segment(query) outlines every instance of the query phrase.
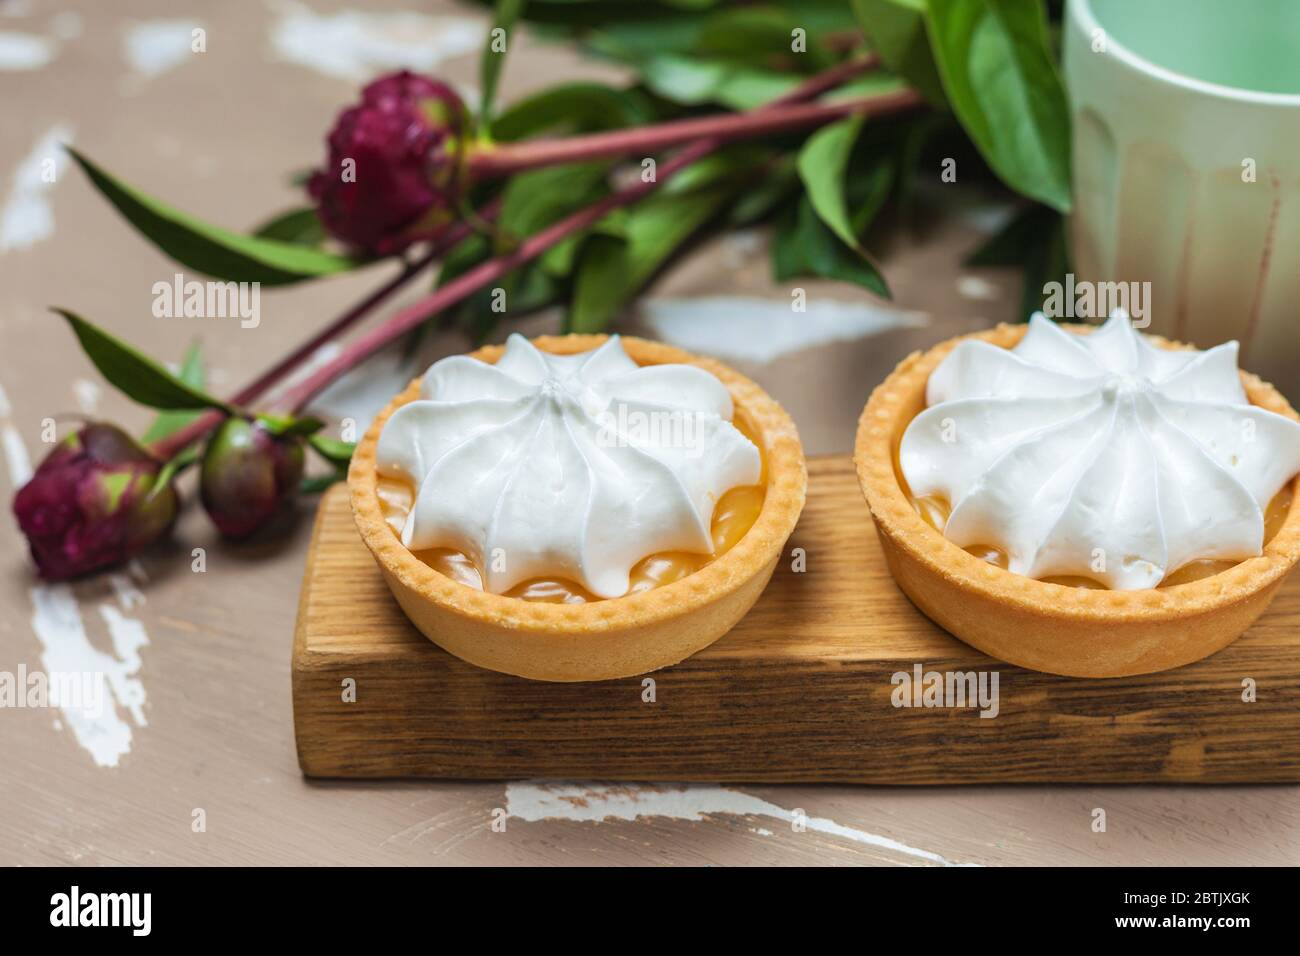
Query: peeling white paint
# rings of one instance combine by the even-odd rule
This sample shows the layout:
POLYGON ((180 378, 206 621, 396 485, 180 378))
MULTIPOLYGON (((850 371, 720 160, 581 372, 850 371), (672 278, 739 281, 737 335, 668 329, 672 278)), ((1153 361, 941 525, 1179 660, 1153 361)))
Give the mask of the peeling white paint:
POLYGON ((899 328, 925 327, 928 315, 865 301, 850 302, 819 298, 808 299, 805 312, 794 312, 789 302, 755 297, 721 296, 678 299, 649 298, 641 306, 647 322, 658 338, 688 350, 708 354, 726 360, 764 364, 798 351, 839 341, 855 340, 899 328))
POLYGON ((0 253, 28 247, 50 236, 54 229, 54 220, 48 194, 67 168, 68 156, 62 145, 72 140, 72 129, 65 125, 56 125, 45 133, 15 171, 9 193, 0 212, 0 253))
MULTIPOLYGON (((554 821, 596 822, 656 817, 699 822, 711 816, 724 815, 749 817, 760 816, 793 823, 795 816, 791 810, 741 791, 710 785, 658 785, 603 783, 539 782, 526 781, 507 784, 505 799, 508 817, 528 822, 554 821)), ((802 820, 805 829, 880 848, 943 866, 958 866, 937 853, 911 846, 891 838, 840 824, 827 818, 807 817, 802 820)))
POLYGON ((272 5, 279 15, 269 35, 277 57, 333 77, 355 81, 368 79, 381 71, 403 68, 429 73, 445 60, 476 53, 483 43, 486 28, 481 21, 465 17, 428 15, 411 12, 363 12, 356 9, 321 15, 299 3, 283 2, 272 5))
POLYGON ((139 567, 137 562, 133 561, 128 569, 130 573, 114 572, 108 575, 109 583, 113 590, 118 603, 123 610, 129 611, 144 605, 146 601, 145 595, 136 585, 133 575, 138 579, 143 580, 143 571, 139 567))
POLYGON ((133 71, 145 77, 157 76, 174 68, 193 56, 193 31, 202 27, 200 23, 188 20, 155 20, 134 24, 125 33, 123 39, 125 56, 133 71))
POLYGON ((15 491, 29 480, 33 472, 31 460, 22 437, 10 420, 12 409, 3 386, 0 386, 0 452, 3 456, 11 487, 15 491))
POLYGON ((987 280, 977 276, 964 275, 957 280, 957 291, 965 298, 977 301, 988 301, 997 300, 1001 294, 998 286, 987 280))
POLYGON ((6 31, 0 33, 0 70, 13 71, 29 71, 41 69, 52 60, 57 49, 57 44, 46 38, 36 35, 6 31))
POLYGON ((32 464, 21 435, 12 424, 7 421, 0 425, 0 446, 3 450, 11 487, 15 491, 29 481, 33 472, 32 464))
POLYGON ((148 643, 147 634, 139 621, 124 616, 112 605, 102 604, 99 611, 109 629, 114 652, 101 651, 90 642, 75 594, 68 584, 40 584, 29 589, 33 608, 32 627, 41 645, 41 664, 47 674, 102 674, 102 683, 108 692, 98 707, 79 707, 63 702, 60 707, 64 723, 71 728, 77 741, 99 766, 115 766, 131 748, 132 728, 119 708, 139 727, 145 726, 145 688, 137 675, 141 665, 139 650, 148 643))
POLYGON ((72 384, 73 394, 80 410, 87 415, 93 415, 97 412, 101 393, 101 389, 98 383, 87 379, 76 379, 72 384))

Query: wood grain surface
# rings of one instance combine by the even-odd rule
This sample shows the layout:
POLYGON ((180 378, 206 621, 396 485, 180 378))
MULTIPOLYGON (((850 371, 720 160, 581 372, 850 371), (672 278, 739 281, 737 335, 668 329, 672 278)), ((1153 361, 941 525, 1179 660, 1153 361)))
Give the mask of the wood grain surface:
POLYGON ((849 458, 836 456, 811 460, 808 505, 787 550, 804 549, 807 570, 797 572, 784 560, 760 601, 735 630, 684 663, 653 674, 653 702, 641 678, 569 685, 530 681, 470 666, 425 640, 402 616, 355 531, 344 489, 336 489, 322 503, 303 586, 293 663, 295 725, 301 766, 312 776, 497 778, 526 777, 920 784, 999 782, 1259 782, 1300 780, 1300 639, 1293 625, 1300 610, 1300 588, 1288 583, 1268 614, 1232 647, 1199 663, 1162 674, 1111 680, 1077 680, 1028 671, 989 659, 933 625, 908 602, 889 577, 849 458), (895 707, 895 674, 913 675, 932 672, 998 675, 997 715, 983 718, 974 700, 966 707, 895 707), (1245 679, 1254 681, 1255 701, 1242 700, 1245 679), (344 700, 343 681, 355 680, 355 700, 344 700))

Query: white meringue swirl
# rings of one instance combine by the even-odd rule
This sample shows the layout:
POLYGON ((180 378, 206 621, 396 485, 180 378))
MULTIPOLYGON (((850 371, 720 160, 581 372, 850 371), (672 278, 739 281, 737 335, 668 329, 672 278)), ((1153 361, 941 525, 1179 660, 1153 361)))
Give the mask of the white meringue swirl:
POLYGON ((762 475, 759 451, 731 422, 733 405, 724 383, 704 369, 684 364, 637 366, 614 335, 594 351, 569 355, 548 354, 515 333, 495 365, 461 355, 437 361, 423 376, 419 398, 397 409, 386 423, 376 447, 380 475, 405 480, 417 490, 400 538, 410 551, 449 547, 466 555, 479 570, 486 590, 500 594, 527 580, 543 577, 572 580, 600 598, 626 594, 632 567, 651 554, 672 551, 712 554, 711 520, 717 500, 731 488, 756 484, 762 475))
POLYGON ((909 424, 900 446, 900 467, 914 497, 942 495, 952 506, 943 534, 960 547, 994 546, 1006 554, 1010 571, 1031 577, 1083 576, 1117 590, 1152 588, 1185 564, 1200 559, 1241 560, 1261 554, 1264 541, 1264 515, 1270 501, 1300 469, 1300 423, 1249 404, 1237 368, 1238 345, 1234 340, 1205 351, 1163 349, 1148 342, 1120 312, 1094 333, 1076 336, 1036 313, 1022 341, 1010 351, 976 339, 960 343, 929 376, 926 409, 909 424))

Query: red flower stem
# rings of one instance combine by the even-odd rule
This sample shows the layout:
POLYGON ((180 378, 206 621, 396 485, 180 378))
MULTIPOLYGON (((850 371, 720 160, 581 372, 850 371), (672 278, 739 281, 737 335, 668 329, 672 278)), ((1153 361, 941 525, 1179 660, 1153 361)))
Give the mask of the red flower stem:
MULTIPOLYGON (((462 301, 470 295, 536 257, 574 233, 591 226, 615 209, 632 204, 664 183, 677 173, 731 141, 726 135, 706 138, 687 146, 658 168, 656 179, 650 182, 638 181, 553 224, 525 240, 513 251, 485 262, 458 277, 423 299, 401 310, 383 324, 354 341, 338 356, 286 392, 276 405, 296 413, 337 378, 427 319, 462 301)), ((921 96, 909 88, 851 102, 835 109, 834 118, 850 114, 883 115, 903 111, 922 104, 921 96)), ((823 117, 832 118, 831 112, 823 112, 823 117)), ((790 96, 800 95, 802 90, 796 90, 790 96)), ((777 101, 777 109, 785 101, 777 101)))
MULTIPOLYGON (((397 275, 356 304, 334 321, 300 345, 252 382, 230 397, 229 404, 239 406, 253 402, 314 354, 319 348, 348 329, 475 231, 472 225, 460 221, 423 254, 408 263, 397 275)), ((225 418, 224 413, 210 409, 184 428, 154 443, 149 449, 162 460, 169 459, 195 441, 203 437, 225 418)), ((478 212, 479 219, 491 221, 499 211, 499 200, 493 200, 478 212)))
POLYGON ((880 64, 879 56, 873 53, 862 57, 852 59, 823 71, 810 78, 786 94, 765 105, 765 109, 813 100, 843 84, 856 76, 876 69, 880 64))
POLYGON ((730 114, 685 119, 655 125, 573 137, 495 144, 471 156, 467 165, 472 176, 485 178, 500 177, 539 167, 610 157, 653 154, 664 149, 708 138, 721 144, 811 128, 860 112, 875 102, 874 97, 834 103, 804 103, 730 114))

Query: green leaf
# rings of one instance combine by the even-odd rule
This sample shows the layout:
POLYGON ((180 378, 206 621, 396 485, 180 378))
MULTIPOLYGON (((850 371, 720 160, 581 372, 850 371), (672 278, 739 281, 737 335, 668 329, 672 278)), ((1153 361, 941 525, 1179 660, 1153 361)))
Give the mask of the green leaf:
MULTIPOLYGON (((142 443, 148 445, 158 441, 186 427, 202 414, 197 411, 163 411, 154 420, 142 437, 142 443)), ((177 377, 185 384, 200 390, 204 389, 206 384, 206 374, 199 343, 196 341, 189 347, 177 377)))
POLYGON ((939 106, 946 103, 940 76, 932 54, 926 28, 926 0, 851 0, 860 26, 871 42, 873 48, 891 71, 903 77, 931 102, 939 106))
POLYGON ((158 493, 180 473, 198 461, 200 453, 201 442, 196 441, 180 451, 164 464, 155 480, 150 492, 150 496, 158 493))
POLYGON ((713 58, 725 58, 787 72, 811 73, 830 66, 834 58, 819 41, 820 32, 810 29, 804 18, 793 12, 787 12, 768 6, 738 7, 717 11, 707 19, 692 47, 692 54, 713 58), (806 30, 807 49, 797 54, 792 49, 792 36, 796 27, 806 30))
POLYGON ((280 214, 264 223, 254 231, 255 237, 306 246, 317 247, 325 242, 327 235, 314 207, 300 207, 280 214))
POLYGON ((324 422, 314 417, 297 417, 285 414, 261 413, 256 416, 259 422, 274 435, 281 436, 312 436, 324 427, 324 422))
POLYGON ((613 210, 587 230, 569 237, 547 250, 538 260, 538 264, 547 274, 557 278, 565 278, 571 274, 579 251, 589 236, 598 234, 620 238, 626 237, 629 214, 626 209, 618 208, 613 210))
POLYGON ((175 376, 163 366, 74 313, 58 308, 52 309, 68 321, 87 356, 108 381, 133 400, 150 407, 164 409, 195 409, 216 408, 231 411, 225 404, 175 376))
POLYGON ((754 224, 768 217, 774 209, 787 199, 799 185, 796 164, 787 157, 780 157, 774 161, 763 178, 739 197, 727 215, 728 222, 735 226, 745 226, 754 224))
MULTIPOLYGON (((645 11, 639 16, 620 22, 603 19, 582 35, 582 39, 588 48, 601 55, 635 63, 647 57, 664 54, 689 55, 693 50, 706 21, 705 17, 697 15, 668 16, 658 11, 645 11)), ((637 4, 622 4, 627 10, 633 11, 637 4)))
POLYGON ((1042 310, 1047 294, 1045 287, 1048 282, 1064 283, 1066 274, 1072 271, 1068 254, 1064 217, 1054 214, 1052 221, 1046 228, 1046 234, 1036 254, 1031 256, 1025 264, 1020 310, 1016 321, 1026 321, 1033 312, 1042 310))
POLYGON ((642 81, 654 92, 681 105, 719 104, 737 110, 746 110, 760 106, 794 89, 802 81, 799 75, 768 70, 724 60, 711 60, 693 56, 681 56, 669 54, 649 58, 640 65, 642 81))
POLYGON ((887 154, 873 159, 865 169, 852 172, 848 192, 848 202, 853 207, 852 218, 852 232, 859 237, 865 237, 889 198, 897 177, 897 159, 887 154))
POLYGON ((596 131, 645 124, 655 119, 655 112, 644 94, 635 90, 621 90, 596 82, 576 82, 553 87, 514 103, 493 122, 491 127, 493 138, 500 141, 512 141, 543 133, 596 131))
POLYGON ((172 208, 113 177, 75 149, 66 147, 96 187, 123 216, 162 251, 182 265, 223 280, 257 282, 269 285, 281 285, 347 271, 360 264, 351 258, 286 242, 247 236, 208 224, 172 208))
POLYGON ((846 245, 857 248, 858 241, 851 224, 845 197, 845 174, 853 147, 863 126, 863 117, 855 116, 837 122, 823 128, 811 136, 800 150, 798 157, 798 169, 813 208, 821 218, 846 245))
POLYGON ((348 473, 343 469, 337 469, 329 473, 305 477, 300 481, 299 491, 304 494, 315 494, 320 493, 337 483, 346 479, 348 473))
POLYGON ((513 28, 524 6, 524 0, 497 0, 492 26, 488 33, 484 48, 480 56, 480 85, 481 89, 480 120, 486 125, 489 121, 501 71, 511 42, 513 28), (499 51, 493 49, 496 39, 495 33, 498 29, 503 30, 506 37, 506 47, 499 51))
POLYGON ((928 0, 928 31, 945 90, 956 115, 994 172, 1013 189, 1063 212, 1070 210, 1070 125, 1066 97, 1050 55, 1047 24, 1042 2, 1025 0, 928 0))
POLYGON ((498 227, 507 235, 518 238, 530 236, 570 214, 585 207, 608 191, 606 183, 609 167, 609 162, 599 161, 552 166, 517 174, 510 179, 505 189, 498 227))
POLYGON ((631 210, 624 239, 603 235, 590 237, 584 248, 576 276, 573 297, 567 323, 567 332, 596 332, 602 330, 617 313, 665 263, 703 224, 715 216, 733 194, 733 186, 716 186, 686 194, 656 193, 644 199, 631 210))
POLYGON ((965 259, 964 265, 978 267, 1021 266, 1034 246, 1042 242, 1045 235, 1044 226, 1055 214, 1040 205, 1029 205, 1012 215, 1004 225, 965 259))
POLYGON ((883 277, 873 262, 860 252, 845 245, 818 216, 806 194, 779 219, 772 248, 773 271, 778 281, 804 276, 815 276, 854 283, 884 298, 890 298, 891 294, 883 277))
POLYGON ((704 157, 679 172, 663 185, 659 191, 666 194, 677 194, 690 192, 714 185, 730 182, 734 184, 737 178, 746 175, 747 171, 772 158, 774 153, 770 150, 748 144, 742 144, 729 147, 704 157))
POLYGON ((347 442, 320 434, 312 434, 308 440, 310 446, 319 454, 327 460, 338 465, 345 465, 350 461, 355 448, 355 443, 347 442))

